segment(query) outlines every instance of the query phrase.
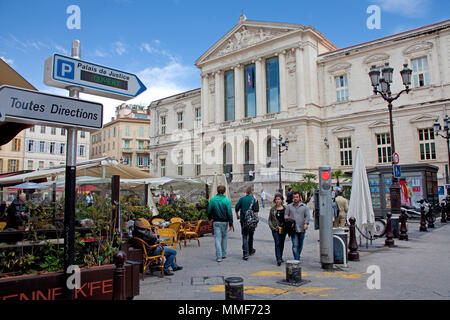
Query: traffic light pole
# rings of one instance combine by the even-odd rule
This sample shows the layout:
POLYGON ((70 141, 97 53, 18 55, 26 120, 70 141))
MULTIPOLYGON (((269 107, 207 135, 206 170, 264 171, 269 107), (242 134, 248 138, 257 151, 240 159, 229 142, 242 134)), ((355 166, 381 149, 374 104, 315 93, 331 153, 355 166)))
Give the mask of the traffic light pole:
POLYGON ((320 252, 320 258, 322 269, 333 269, 334 258, 333 243, 333 221, 331 191, 331 167, 327 166, 321 166, 319 169, 319 203, 320 201, 319 218, 320 252))

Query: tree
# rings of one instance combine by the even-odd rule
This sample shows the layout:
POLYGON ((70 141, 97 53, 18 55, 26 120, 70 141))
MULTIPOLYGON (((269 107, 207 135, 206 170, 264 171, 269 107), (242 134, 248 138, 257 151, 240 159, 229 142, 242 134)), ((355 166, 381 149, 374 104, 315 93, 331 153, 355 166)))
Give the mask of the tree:
POLYGON ((290 186, 292 187, 293 191, 299 192, 302 197, 303 201, 305 204, 309 203, 309 202, 313 196, 316 189, 318 189, 318 185, 315 181, 317 177, 315 174, 305 174, 300 182, 294 183, 293 182, 290 186))
POLYGON ((340 186, 339 182, 339 178, 344 177, 345 175, 343 171, 341 170, 334 170, 336 171, 332 172, 331 176, 336 179, 336 185, 339 186, 340 186))

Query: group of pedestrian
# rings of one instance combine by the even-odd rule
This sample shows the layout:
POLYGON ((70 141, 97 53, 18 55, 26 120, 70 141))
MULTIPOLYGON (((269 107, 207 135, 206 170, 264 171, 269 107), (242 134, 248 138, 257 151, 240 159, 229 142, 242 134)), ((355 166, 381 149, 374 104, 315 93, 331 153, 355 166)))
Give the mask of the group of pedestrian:
POLYGON ((166 195, 163 191, 161 194, 159 200, 159 204, 160 206, 165 205, 173 205, 175 201, 176 197, 175 193, 172 190, 166 197, 166 195))
MULTIPOLYGON (((268 223, 271 230, 275 245, 275 255, 278 267, 283 261, 283 255, 285 239, 289 235, 292 242, 292 248, 294 259, 300 261, 303 244, 309 225, 311 217, 310 210, 306 204, 302 202, 301 195, 297 192, 293 192, 290 187, 287 194, 287 203, 285 206, 283 194, 279 193, 275 194, 274 203, 270 210, 268 223)), ((230 200, 224 196, 225 190, 225 186, 218 186, 217 191, 218 194, 210 200, 208 208, 208 219, 213 220, 213 224, 216 252, 216 261, 219 262, 226 258, 227 246, 227 231, 234 231, 232 209, 230 200)), ((252 214, 257 217, 260 209, 258 201, 253 194, 254 192, 253 187, 248 187, 246 191, 246 195, 239 200, 235 206, 236 217, 239 221, 241 225, 243 260, 247 260, 257 252, 254 246, 254 237, 255 227, 249 227, 247 217, 252 214)), ((266 197, 264 190, 261 190, 261 201, 264 208, 266 197)))

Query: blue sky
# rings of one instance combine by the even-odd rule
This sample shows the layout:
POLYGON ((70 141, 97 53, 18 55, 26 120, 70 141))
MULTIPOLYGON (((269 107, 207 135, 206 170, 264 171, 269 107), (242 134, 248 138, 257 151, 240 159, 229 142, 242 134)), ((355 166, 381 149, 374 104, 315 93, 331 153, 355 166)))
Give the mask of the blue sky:
MULTIPOLYGON (((54 53, 69 54, 72 41, 79 38, 82 45, 82 59, 110 67, 137 74, 147 87, 147 91, 129 102, 147 105, 153 100, 188 90, 200 87, 199 71, 194 64, 197 59, 237 23, 240 14, 244 13, 248 20, 282 22, 314 26, 339 48, 375 39, 410 29, 445 20, 450 18, 450 0, 348 0, 332 1, 286 0, 270 1, 264 0, 228 1, 208 0, 58 0, 18 0, 12 1, 0 0, 0 56, 33 85, 42 91, 67 95, 67 91, 46 86, 43 82, 43 72, 44 60, 54 53), (370 5, 378 5, 381 10, 381 30, 369 30, 365 23, 370 15, 366 11, 370 5), (81 12, 81 29, 69 30, 65 24, 70 15, 65 10, 71 5, 79 5, 81 12)), ((114 108, 120 101, 83 94, 82 99, 99 101, 103 103, 106 123, 114 114, 114 108)))

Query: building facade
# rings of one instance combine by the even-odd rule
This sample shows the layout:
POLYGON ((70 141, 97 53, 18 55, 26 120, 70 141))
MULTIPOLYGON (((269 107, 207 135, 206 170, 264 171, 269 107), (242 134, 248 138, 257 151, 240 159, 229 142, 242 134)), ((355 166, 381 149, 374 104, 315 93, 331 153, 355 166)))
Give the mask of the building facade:
POLYGON ((428 163, 439 167, 439 185, 444 185, 447 159, 446 141, 433 133, 433 123, 443 118, 450 110, 450 20, 345 48, 339 49, 313 27, 280 23, 249 21, 242 15, 237 25, 198 59, 195 64, 201 71, 201 88, 153 102, 150 106, 153 128, 150 147, 155 153, 155 174, 175 174, 183 161, 182 176, 197 176, 196 163, 200 164, 200 176, 226 172, 233 182, 248 181, 254 172, 254 182, 276 182, 278 178, 278 136, 289 139, 289 150, 282 154, 281 161, 284 182, 297 181, 304 172, 317 172, 319 166, 326 164, 337 170, 352 171, 356 148, 360 148, 368 167, 391 165, 388 105, 379 95, 374 95, 368 74, 372 67, 381 68, 388 62, 394 69, 394 81, 391 87, 394 94, 404 89, 399 72, 405 63, 413 70, 411 91, 395 101, 393 115, 396 150, 400 157, 400 165, 428 163), (200 109, 201 128, 193 128, 198 120, 195 114, 200 109))
MULTIPOLYGON (((47 169, 55 166, 64 165, 66 161, 67 131, 65 128, 50 126, 37 125, 23 131, 25 141, 24 145, 23 166, 23 170, 30 170, 47 169)), ((77 132, 77 162, 81 162, 89 159, 90 132, 79 130, 77 132)))
POLYGON ((0 174, 5 173, 9 173, 24 170, 24 157, 24 131, 21 131, 18 135, 5 145, 0 146, 0 174))
POLYGON ((106 157, 113 157, 130 166, 144 171, 149 172, 150 168, 150 150, 149 146, 150 134, 150 116, 147 108, 137 105, 120 104, 116 109, 116 116, 100 130, 96 131, 91 134, 91 159, 106 157))

